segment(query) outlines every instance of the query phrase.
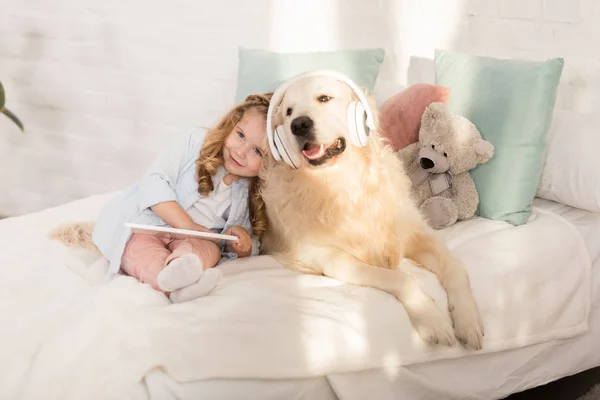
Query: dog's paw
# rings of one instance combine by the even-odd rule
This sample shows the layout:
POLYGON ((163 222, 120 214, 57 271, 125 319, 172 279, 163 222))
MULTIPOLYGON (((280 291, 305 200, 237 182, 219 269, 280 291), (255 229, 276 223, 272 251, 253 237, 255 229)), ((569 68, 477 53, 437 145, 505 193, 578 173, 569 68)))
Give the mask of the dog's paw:
POLYGON ((479 350, 483 348, 484 327, 479 313, 478 308, 472 295, 464 293, 450 300, 449 308, 451 312, 456 338, 465 346, 472 349, 479 350))
POLYGON ((420 305, 419 309, 409 313, 412 323, 414 327, 424 341, 430 344, 436 344, 450 346, 455 346, 457 342, 451 319, 447 313, 441 310, 431 298, 427 298, 426 302, 420 305))

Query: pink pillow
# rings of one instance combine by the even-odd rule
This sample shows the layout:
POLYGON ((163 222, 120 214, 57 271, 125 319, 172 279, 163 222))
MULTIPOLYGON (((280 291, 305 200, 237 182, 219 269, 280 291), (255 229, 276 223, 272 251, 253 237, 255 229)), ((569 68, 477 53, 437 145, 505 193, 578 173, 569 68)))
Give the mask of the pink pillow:
POLYGON ((427 106, 433 102, 440 102, 447 104, 450 92, 450 88, 432 84, 422 83, 417 83, 396 94, 383 103, 379 110, 379 120, 381 132, 383 137, 388 139, 394 150, 397 151, 413 143, 418 141, 418 134, 420 127, 422 114, 427 106))

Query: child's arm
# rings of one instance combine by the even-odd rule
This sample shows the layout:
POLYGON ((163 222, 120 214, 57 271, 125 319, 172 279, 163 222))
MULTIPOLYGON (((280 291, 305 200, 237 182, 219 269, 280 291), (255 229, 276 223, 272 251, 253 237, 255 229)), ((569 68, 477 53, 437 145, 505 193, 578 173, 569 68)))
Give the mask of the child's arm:
POLYGON ((173 143, 160 153, 156 159, 150 166, 142 178, 139 183, 139 205, 140 209, 151 207, 159 203, 171 201, 176 201, 176 195, 174 189, 181 169, 186 166, 189 162, 197 157, 204 139, 204 135, 193 132, 187 135, 184 135, 176 139, 173 143))
POLYGON ((186 213, 176 201, 165 201, 151 206, 151 210, 158 215, 161 219, 174 228, 180 229, 208 231, 208 229, 198 224, 194 223, 190 216, 186 213), (196 228, 200 227, 200 229, 196 228))
POLYGON ((225 234, 236 236, 240 239, 236 242, 227 245, 225 249, 226 251, 235 253, 240 257, 247 257, 251 255, 252 249, 252 239, 249 233, 245 228, 240 225, 236 225, 226 230, 224 233, 225 234))
MULTIPOLYGON (((151 210, 158 215, 161 219, 174 228, 192 230, 204 232, 213 232, 205 227, 194 222, 191 218, 176 201, 165 201, 151 206, 151 210)), ((216 243, 220 240, 218 239, 205 238, 216 243)))
POLYGON ((260 249, 260 242, 259 238, 255 235, 249 233, 246 229, 241 226, 234 226, 223 233, 240 237, 240 242, 231 244, 226 248, 226 251, 234 252, 241 257, 254 256, 259 255, 260 249))

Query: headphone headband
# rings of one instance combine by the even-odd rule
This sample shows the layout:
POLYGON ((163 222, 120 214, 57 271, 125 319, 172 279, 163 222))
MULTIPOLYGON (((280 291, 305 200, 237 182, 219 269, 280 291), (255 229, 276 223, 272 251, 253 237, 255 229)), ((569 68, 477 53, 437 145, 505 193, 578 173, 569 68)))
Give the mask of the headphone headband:
POLYGON ((348 85, 357 96, 365 109, 366 117, 366 125, 371 130, 375 129, 374 119, 372 111, 364 94, 357 84, 352 81, 349 77, 335 70, 323 69, 312 70, 301 73, 284 82, 276 89, 271 98, 266 119, 266 126, 268 139, 272 154, 276 160, 280 160, 280 156, 274 141, 274 133, 272 127, 272 117, 273 111, 277 106, 288 88, 293 84, 302 79, 313 76, 329 76, 341 81, 348 85))

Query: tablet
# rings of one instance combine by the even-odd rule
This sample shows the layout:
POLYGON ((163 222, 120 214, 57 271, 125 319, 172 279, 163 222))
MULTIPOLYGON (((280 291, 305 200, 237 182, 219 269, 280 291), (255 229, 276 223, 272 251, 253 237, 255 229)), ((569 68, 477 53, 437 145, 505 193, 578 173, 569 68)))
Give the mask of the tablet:
POLYGON ((162 233, 170 233, 180 235, 197 237, 202 238, 213 238, 233 242, 238 242, 238 237, 231 235, 227 235, 210 232, 205 232, 174 228, 167 226, 156 226, 132 223, 125 223, 125 226, 131 228, 134 233, 142 234, 159 235, 162 233))

